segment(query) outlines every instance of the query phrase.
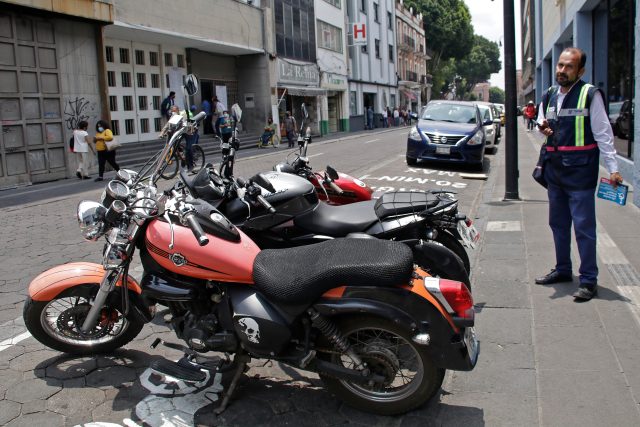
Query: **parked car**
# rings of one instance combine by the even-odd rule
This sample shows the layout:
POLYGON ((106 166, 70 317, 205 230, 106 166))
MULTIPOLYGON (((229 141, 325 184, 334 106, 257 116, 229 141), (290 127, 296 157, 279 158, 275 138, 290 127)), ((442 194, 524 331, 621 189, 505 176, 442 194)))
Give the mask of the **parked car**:
POLYGON ((438 100, 429 102, 423 111, 416 126, 412 127, 408 137, 406 155, 407 165, 416 165, 419 160, 425 160, 442 161, 461 164, 471 164, 482 168, 484 159, 484 150, 486 141, 484 125, 492 125, 493 121, 487 120, 483 123, 478 105, 473 102, 438 100))
POLYGON ((477 102, 482 119, 486 142, 485 147, 485 152, 493 154, 498 150, 496 146, 498 132, 501 127, 499 117, 495 117, 495 111, 492 104, 477 102))
POLYGON ((629 139, 631 134, 633 131, 633 123, 634 106, 631 100, 625 100, 621 106, 618 116, 616 118, 614 127, 614 132, 619 138, 624 139, 629 139))
MULTIPOLYGON (((485 105, 490 107, 495 130, 495 139, 494 144, 498 144, 500 142, 501 136, 502 123, 503 115, 502 111, 499 107, 499 104, 494 104, 496 103, 478 101, 477 103, 480 105, 485 105)), ((487 141, 487 145, 490 143, 487 141)), ((487 135, 487 140, 489 139, 487 135)))
POLYGON ((500 118, 501 126, 505 126, 506 120, 505 112, 505 108, 504 104, 494 104, 500 111, 500 118))

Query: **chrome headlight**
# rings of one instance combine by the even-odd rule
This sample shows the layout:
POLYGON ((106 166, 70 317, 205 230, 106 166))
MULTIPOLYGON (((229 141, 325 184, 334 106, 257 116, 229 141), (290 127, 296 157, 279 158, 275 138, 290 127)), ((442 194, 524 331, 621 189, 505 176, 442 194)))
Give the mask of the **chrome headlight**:
POLYGON ((483 140, 483 133, 482 129, 479 129, 472 137, 471 136, 467 142, 467 145, 478 145, 482 144, 483 140))
POLYGON ((92 201, 82 201, 78 204, 77 213, 77 217, 82 234, 85 239, 91 241, 95 241, 105 233, 105 225, 103 220, 107 210, 104 206, 99 203, 92 201))
POLYGON ((418 126, 413 126, 408 136, 409 139, 417 141, 422 141, 422 139, 419 131, 417 127, 418 126))

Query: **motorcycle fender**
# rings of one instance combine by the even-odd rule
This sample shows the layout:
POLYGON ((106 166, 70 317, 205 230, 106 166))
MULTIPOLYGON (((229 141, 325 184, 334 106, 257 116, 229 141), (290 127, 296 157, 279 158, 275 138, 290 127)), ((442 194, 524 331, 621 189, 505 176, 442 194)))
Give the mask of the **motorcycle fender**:
POLYGON ((418 261, 418 264, 425 266, 433 266, 438 265, 444 267, 448 271, 460 272, 460 276, 446 277, 448 279, 462 282, 469 287, 469 278, 466 272, 463 261, 451 250, 439 244, 431 242, 422 242, 421 244, 417 244, 412 247, 412 251, 414 255, 414 260, 418 261))
MULTIPOLYGON (((99 264, 87 262, 75 262, 54 267, 40 274, 29 284, 28 291, 32 300, 37 301, 50 301, 63 291, 76 286, 86 284, 100 284, 105 273, 105 269, 99 264)), ((141 287, 135 279, 129 276, 127 282, 127 286, 131 293, 139 295, 142 293, 141 287)), ((122 279, 117 282, 117 286, 122 286, 122 279)))

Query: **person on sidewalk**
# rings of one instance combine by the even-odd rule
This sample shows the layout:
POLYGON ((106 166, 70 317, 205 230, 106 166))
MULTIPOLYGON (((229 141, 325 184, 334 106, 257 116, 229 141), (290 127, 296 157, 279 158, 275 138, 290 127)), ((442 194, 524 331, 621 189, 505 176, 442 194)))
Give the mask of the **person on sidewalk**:
POLYGON ((374 111, 372 106, 367 107, 367 124, 365 128, 369 130, 373 130, 374 126, 374 111))
POLYGON ((296 132, 297 124, 295 118, 292 116, 290 111, 286 111, 286 116, 284 122, 285 129, 288 141, 288 148, 292 148, 295 146, 296 136, 297 138, 296 132))
POLYGON ((529 101, 527 105, 524 110, 524 114, 527 119, 527 132, 531 132, 535 127, 536 113, 536 108, 533 101, 529 101))
POLYGON ((570 252, 571 236, 571 225, 573 221, 580 259, 579 278, 580 284, 578 289, 573 295, 576 301, 587 301, 597 295, 597 276, 595 190, 598 182, 599 154, 602 153, 611 180, 615 186, 623 181, 618 169, 613 142, 613 133, 604 105, 604 97, 599 89, 580 80, 585 71, 586 55, 581 49, 570 47, 563 50, 556 66, 556 81, 559 86, 553 86, 543 95, 537 122, 539 129, 546 137, 545 145, 546 153, 544 176, 548 184, 549 214, 549 224, 553 234, 557 265, 546 275, 535 279, 535 283, 543 285, 573 281, 570 252))
POLYGON ((383 107, 382 118, 382 126, 383 128, 387 128, 388 126, 388 107, 384 108, 383 107))
POLYGON ((116 172, 120 169, 115 158, 116 154, 116 150, 108 151, 105 142, 113 140, 113 134, 107 122, 103 120, 99 120, 96 125, 96 134, 93 140, 95 144, 97 153, 99 170, 98 173, 98 177, 93 181, 102 181, 105 169, 106 162, 108 162, 116 172))
POLYGON ((78 123, 78 128, 74 130, 73 134, 74 142, 74 154, 75 152, 78 163, 78 168, 75 175, 80 179, 90 179, 89 172, 89 168, 91 164, 90 150, 95 156, 95 151, 92 145, 92 140, 87 131, 88 127, 88 122, 83 120, 78 123))
POLYGON ((171 107, 175 105, 175 93, 176 92, 172 91, 168 94, 170 95, 164 99, 161 104, 160 110, 163 117, 168 121, 171 117, 171 107))

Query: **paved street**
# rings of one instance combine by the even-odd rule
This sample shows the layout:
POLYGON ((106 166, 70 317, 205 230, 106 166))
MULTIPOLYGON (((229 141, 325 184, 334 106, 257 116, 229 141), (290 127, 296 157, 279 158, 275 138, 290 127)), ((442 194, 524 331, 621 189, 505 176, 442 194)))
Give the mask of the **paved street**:
MULTIPOLYGON (((371 132, 314 142, 309 149, 310 164, 320 171, 327 164, 360 178, 380 192, 416 188, 455 189, 460 197, 460 211, 470 214, 483 238, 479 248, 471 252, 477 332, 482 346, 477 368, 471 372, 448 372, 440 393, 425 407, 400 417, 381 417, 355 411, 325 392, 316 376, 276 363, 254 360, 228 410, 218 417, 213 413, 220 388, 217 378, 188 394, 170 399, 153 395, 154 381, 146 376, 149 362, 161 356, 176 360, 180 353, 160 347, 154 350, 148 346, 158 337, 177 343, 160 312, 134 342, 110 356, 74 358, 47 349, 28 335, 20 320, 28 282, 46 268, 72 261, 100 262, 102 243, 86 243, 80 235, 75 218, 76 204, 83 199, 98 199, 103 187, 100 183, 67 180, 0 192, 0 242, 0 325, 0 425, 50 426, 101 423, 128 425, 278 426, 282 425, 455 426, 567 426, 640 426, 640 252, 638 247, 640 212, 632 205, 622 207, 598 200, 600 281, 600 297, 588 303, 576 304, 570 296, 578 283, 537 287, 532 278, 545 273, 554 265, 552 238, 547 225, 546 192, 530 178, 540 144, 538 135, 519 129, 520 201, 504 202, 504 140, 495 155, 487 155, 485 167, 488 180, 464 178, 460 175, 474 170, 429 164, 410 168, 405 164, 406 128, 371 132)), ((282 161, 288 151, 282 148, 270 152, 240 151, 236 174, 248 176, 282 161)))

